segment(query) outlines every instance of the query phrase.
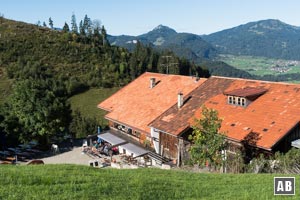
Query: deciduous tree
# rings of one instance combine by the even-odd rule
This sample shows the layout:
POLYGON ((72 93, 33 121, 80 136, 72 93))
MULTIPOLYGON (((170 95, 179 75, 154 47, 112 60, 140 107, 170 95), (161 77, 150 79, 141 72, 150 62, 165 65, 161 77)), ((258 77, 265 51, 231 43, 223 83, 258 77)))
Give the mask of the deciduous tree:
POLYGON ((202 118, 198 119, 195 119, 195 123, 193 126, 193 131, 189 138, 193 143, 190 150, 192 163, 202 166, 209 164, 210 167, 214 167, 221 166, 223 161, 223 155, 221 152, 226 146, 224 133, 220 132, 220 129, 222 120, 218 117, 218 113, 216 110, 208 108, 204 106, 202 108, 202 118))
POLYGON ((67 93, 64 84, 60 81, 58 81, 46 74, 45 70, 39 67, 33 66, 30 70, 36 69, 35 72, 32 71, 15 83, 11 97, 7 106, 8 111, 2 124, 8 134, 16 134, 15 128, 18 129, 19 140, 22 142, 26 142, 35 139, 39 140, 41 144, 47 144, 51 136, 66 133, 70 122, 70 115, 71 111, 69 103, 67 101, 67 93))

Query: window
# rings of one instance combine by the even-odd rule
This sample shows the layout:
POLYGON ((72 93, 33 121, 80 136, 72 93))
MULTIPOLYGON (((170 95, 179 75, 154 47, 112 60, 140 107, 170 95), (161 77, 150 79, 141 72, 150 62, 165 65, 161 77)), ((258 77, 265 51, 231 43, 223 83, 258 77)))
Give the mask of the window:
POLYGON ((228 104, 237 105, 237 106, 241 106, 245 107, 246 105, 246 99, 243 97, 228 96, 228 104))
POLYGON ((231 104, 232 104, 232 98, 234 97, 230 96, 228 98, 228 103, 231 104))
POLYGON ((241 98, 239 96, 237 99, 237 104, 240 105, 241 105, 241 98))
POLYGON ((247 105, 245 103, 245 98, 242 98, 241 101, 242 102, 241 105, 243 106, 247 105))
POLYGON ((130 128, 128 128, 127 133, 131 135, 132 133, 132 129, 130 128))

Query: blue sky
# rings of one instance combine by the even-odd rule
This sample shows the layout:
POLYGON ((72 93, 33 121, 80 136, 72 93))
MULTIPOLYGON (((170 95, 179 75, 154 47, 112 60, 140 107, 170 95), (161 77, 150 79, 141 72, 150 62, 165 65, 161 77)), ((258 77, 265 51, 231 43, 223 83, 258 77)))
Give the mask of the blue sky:
POLYGON ((148 32, 158 25, 163 24, 175 29, 178 32, 189 32, 197 34, 207 34, 229 28, 252 21, 256 21, 264 19, 278 19, 291 25, 300 26, 300 0, 79 0, 0 0, 0 13, 7 18, 36 24, 39 21, 48 23, 49 16, 53 19, 55 27, 62 27, 65 21, 70 24, 72 12, 76 15, 77 23, 87 14, 92 19, 99 19, 106 28, 108 33, 114 35, 119 35, 123 34, 130 35, 137 35, 148 32))

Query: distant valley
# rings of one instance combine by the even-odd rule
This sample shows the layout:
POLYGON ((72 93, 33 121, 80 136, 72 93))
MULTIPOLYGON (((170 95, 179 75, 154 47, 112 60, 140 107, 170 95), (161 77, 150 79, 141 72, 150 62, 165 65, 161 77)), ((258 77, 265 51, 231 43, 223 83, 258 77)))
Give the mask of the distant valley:
POLYGON ((225 54, 220 54, 218 58, 220 60, 236 68, 247 72, 254 76, 275 76, 275 77, 287 75, 291 75, 300 73, 300 61, 294 60, 277 59, 264 57, 252 56, 240 56, 225 54))

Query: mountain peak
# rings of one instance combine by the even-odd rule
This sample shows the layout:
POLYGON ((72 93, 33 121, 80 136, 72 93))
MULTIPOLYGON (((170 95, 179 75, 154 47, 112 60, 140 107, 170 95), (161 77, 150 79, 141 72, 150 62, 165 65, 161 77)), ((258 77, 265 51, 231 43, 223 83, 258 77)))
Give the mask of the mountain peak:
POLYGON ((264 24, 279 25, 287 25, 287 24, 277 19, 267 19, 263 20, 257 21, 257 23, 264 24))
POLYGON ((246 25, 246 26, 249 25, 249 28, 252 29, 270 30, 275 31, 290 29, 289 30, 297 29, 298 31, 299 27, 293 26, 285 23, 277 19, 265 19, 267 20, 262 20, 255 22, 251 22, 247 24, 246 25))
POLYGON ((262 20, 257 22, 257 24, 264 26, 276 27, 285 26, 291 26, 277 19, 268 19, 266 20, 262 20))
POLYGON ((177 33, 175 30, 167 26, 165 26, 161 24, 159 25, 152 30, 152 31, 165 32, 173 33, 177 33))

